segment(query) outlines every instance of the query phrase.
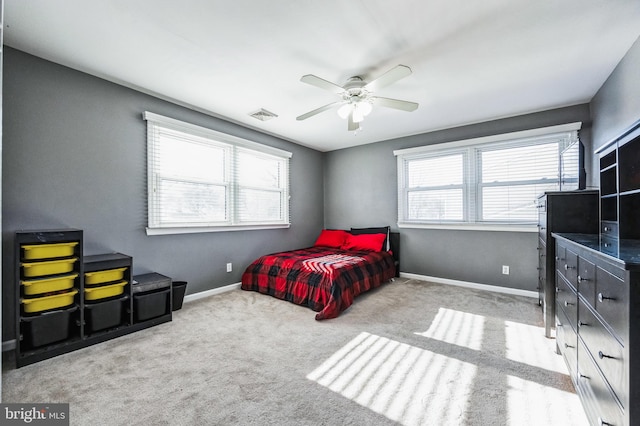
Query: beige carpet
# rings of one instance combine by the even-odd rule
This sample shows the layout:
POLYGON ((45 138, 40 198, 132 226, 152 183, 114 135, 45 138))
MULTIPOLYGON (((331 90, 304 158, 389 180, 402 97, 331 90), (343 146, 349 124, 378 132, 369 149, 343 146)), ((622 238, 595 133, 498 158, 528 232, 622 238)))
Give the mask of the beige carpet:
POLYGON ((172 322, 16 370, 4 367, 3 376, 3 402, 70 402, 71 425, 515 425, 581 425, 588 424, 561 358, 555 354, 555 341, 544 337, 540 308, 533 299, 404 279, 398 279, 356 299, 356 303, 338 318, 317 322, 311 310, 256 293, 236 290, 185 304, 182 310, 176 311, 172 322))

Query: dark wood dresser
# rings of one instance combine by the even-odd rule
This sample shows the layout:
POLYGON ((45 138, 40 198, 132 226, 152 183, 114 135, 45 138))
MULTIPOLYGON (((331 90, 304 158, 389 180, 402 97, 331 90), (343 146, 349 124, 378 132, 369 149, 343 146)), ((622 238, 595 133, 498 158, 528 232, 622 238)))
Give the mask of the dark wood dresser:
POLYGON ((619 244, 611 245, 596 234, 561 234, 553 234, 556 239, 556 281, 557 285, 556 318, 557 351, 563 355, 590 422, 595 425, 640 425, 640 366, 631 359, 637 359, 640 345, 640 240, 621 240, 619 244))
POLYGON ((556 239, 556 325, 557 351, 563 355, 590 422, 594 425, 640 426, 640 366, 638 362, 640 354, 640 120, 618 137, 598 149, 600 174, 599 206, 600 216, 599 232, 590 234, 568 233, 551 233, 556 239))
POLYGON ((598 234, 599 222, 598 202, 599 190, 579 190, 577 191, 568 191, 546 192, 537 199, 538 217, 538 255, 539 259, 538 266, 538 281, 539 303, 543 310, 546 337, 552 337, 552 332, 555 326, 555 243, 551 232, 586 233, 598 234))

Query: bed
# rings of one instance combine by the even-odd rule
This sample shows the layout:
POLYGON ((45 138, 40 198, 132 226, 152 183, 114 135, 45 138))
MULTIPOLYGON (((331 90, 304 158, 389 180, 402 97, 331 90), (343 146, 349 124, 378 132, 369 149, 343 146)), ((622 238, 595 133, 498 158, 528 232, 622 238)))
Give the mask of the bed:
POLYGON ((314 319, 319 320, 334 318, 353 304, 355 297, 369 290, 378 287, 399 274, 399 233, 389 232, 388 226, 379 228, 353 228, 349 230, 323 230, 313 246, 300 249, 261 256, 248 266, 242 276, 241 289, 249 291, 254 291, 310 308, 317 313, 314 319))

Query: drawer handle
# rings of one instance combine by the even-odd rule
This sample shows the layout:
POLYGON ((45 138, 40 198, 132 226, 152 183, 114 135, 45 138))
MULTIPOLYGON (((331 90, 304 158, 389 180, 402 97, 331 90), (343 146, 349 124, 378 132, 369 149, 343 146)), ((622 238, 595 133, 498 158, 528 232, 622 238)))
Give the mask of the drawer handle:
POLYGON ((601 359, 607 358, 611 359, 615 359, 615 357, 608 355, 605 354, 601 351, 598 352, 598 357, 601 359))
POLYGON ((561 292, 562 290, 558 287, 556 287, 556 290, 555 290, 557 294, 561 292))
POLYGON ((567 270, 571 269, 575 269, 575 266, 570 266, 567 264, 565 264, 564 269, 567 270))
POLYGON ((589 326, 589 324, 581 321, 579 321, 578 324, 579 327, 585 326, 589 326))
POLYGON ((564 345, 565 348, 573 348, 575 347, 570 345, 566 343, 564 345))
POLYGON ((579 283, 585 281, 590 281, 592 280, 583 277, 579 275, 578 275, 577 279, 579 283))
POLYGON ((579 374, 580 378, 586 379, 588 380, 591 378, 587 376, 582 374, 579 374))
POLYGON ((603 418, 598 417, 598 425, 601 426, 614 426, 614 425, 603 420, 601 419, 603 418))
POLYGON ((566 307, 571 306, 576 304, 566 301, 564 301, 564 306, 566 307))
POLYGON ((556 327, 562 327, 562 323, 558 322, 556 323, 556 327))
POLYGON ((602 294, 603 293, 598 293, 598 300, 601 304, 602 303, 606 300, 615 300, 615 298, 611 297, 607 297, 602 294))

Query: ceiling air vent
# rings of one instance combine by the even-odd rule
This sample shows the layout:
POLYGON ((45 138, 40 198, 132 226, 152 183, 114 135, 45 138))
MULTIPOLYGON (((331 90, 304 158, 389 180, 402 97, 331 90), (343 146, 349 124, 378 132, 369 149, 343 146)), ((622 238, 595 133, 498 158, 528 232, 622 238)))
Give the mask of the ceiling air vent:
POLYGON ((276 114, 271 112, 264 109, 259 110, 249 115, 261 121, 267 121, 272 119, 278 117, 276 114))

